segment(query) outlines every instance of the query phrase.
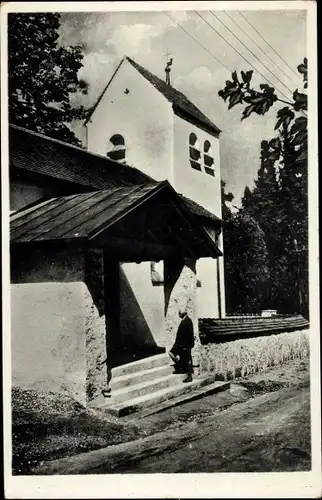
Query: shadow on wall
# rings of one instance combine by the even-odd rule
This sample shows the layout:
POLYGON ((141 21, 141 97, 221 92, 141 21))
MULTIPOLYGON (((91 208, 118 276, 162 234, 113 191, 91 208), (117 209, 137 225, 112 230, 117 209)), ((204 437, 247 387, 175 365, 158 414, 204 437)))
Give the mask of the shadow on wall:
POLYGON ((136 298, 135 294, 123 269, 120 267, 120 339, 122 344, 122 348, 130 351, 145 350, 157 350, 159 349, 139 304, 136 298))
POLYGON ((58 248, 47 246, 40 248, 12 248, 10 252, 11 262, 11 283, 41 283, 58 282, 71 283, 84 280, 84 271, 83 252, 79 249, 72 247, 58 248))
POLYGON ((164 266, 164 279, 165 287, 164 285, 165 293, 165 315, 167 315, 169 305, 171 297, 172 292, 180 276, 182 271, 185 266, 189 268, 196 275, 196 261, 192 259, 177 258, 165 261, 164 266))
POLYGON ((91 252, 87 252, 85 256, 85 282, 90 293, 92 298, 93 302, 97 309, 100 317, 102 317, 105 313, 105 306, 104 283, 103 279, 104 273, 102 255, 101 251, 97 250, 98 251, 91 250, 91 252))

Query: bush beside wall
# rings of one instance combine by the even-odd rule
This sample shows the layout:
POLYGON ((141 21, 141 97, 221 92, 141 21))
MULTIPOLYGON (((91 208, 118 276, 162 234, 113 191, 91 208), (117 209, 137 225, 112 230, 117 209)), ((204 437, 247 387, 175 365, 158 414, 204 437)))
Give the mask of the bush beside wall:
POLYGON ((218 380, 228 380, 265 370, 271 366, 277 365, 295 358, 305 358, 309 356, 309 330, 300 330, 296 331, 283 333, 261 337, 234 340, 236 341, 204 345, 201 350, 200 357, 200 367, 201 373, 215 373, 218 380))

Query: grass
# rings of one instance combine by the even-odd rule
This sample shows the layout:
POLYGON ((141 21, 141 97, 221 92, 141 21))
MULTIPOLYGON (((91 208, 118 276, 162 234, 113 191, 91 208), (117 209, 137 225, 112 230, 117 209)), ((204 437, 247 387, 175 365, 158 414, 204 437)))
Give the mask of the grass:
POLYGON ((141 428, 133 423, 125 423, 114 417, 97 410, 84 408, 77 402, 67 396, 63 396, 53 392, 47 391, 24 390, 19 388, 13 388, 12 395, 12 430, 13 460, 12 464, 13 474, 28 474, 29 469, 46 460, 50 460, 112 445, 133 440, 145 435, 141 428))

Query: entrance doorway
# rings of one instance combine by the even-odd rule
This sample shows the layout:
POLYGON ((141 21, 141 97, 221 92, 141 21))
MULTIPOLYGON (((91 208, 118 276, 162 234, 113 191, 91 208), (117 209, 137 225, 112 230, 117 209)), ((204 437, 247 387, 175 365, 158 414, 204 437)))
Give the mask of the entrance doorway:
POLYGON ((164 286, 153 287, 150 269, 150 262, 134 263, 121 263, 105 254, 104 269, 105 307, 107 346, 107 357, 110 368, 165 352, 165 345, 164 286))

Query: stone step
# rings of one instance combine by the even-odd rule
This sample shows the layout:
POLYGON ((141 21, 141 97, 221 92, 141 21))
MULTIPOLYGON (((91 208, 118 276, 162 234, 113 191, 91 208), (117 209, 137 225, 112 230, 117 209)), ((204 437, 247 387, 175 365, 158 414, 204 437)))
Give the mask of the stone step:
MULTIPOLYGON (((196 379, 189 383, 182 383, 182 379, 175 385, 163 388, 151 393, 146 394, 135 398, 118 403, 111 401, 107 404, 101 406, 100 409, 119 417, 128 415, 135 412, 144 410, 145 409, 159 404, 169 400, 172 398, 177 397, 189 393, 206 385, 214 382, 215 375, 210 377, 196 379)), ((177 375, 174 377, 181 377, 177 375)))
POLYGON ((154 367, 167 365, 171 363, 171 360, 168 354, 164 353, 158 354, 153 356, 144 358, 133 362, 112 368, 111 372, 113 377, 118 377, 137 372, 154 368, 154 367))
POLYGON ((226 390, 230 389, 231 383, 229 382, 219 381, 215 381, 190 392, 170 399, 161 403, 134 413, 132 413, 122 418, 125 420, 130 421, 137 420, 166 410, 180 405, 186 403, 197 400, 210 395, 226 390))
POLYGON ((108 402, 112 405, 138 398, 145 395, 156 392, 162 389, 169 388, 169 387, 176 386, 182 382, 186 376, 185 374, 171 374, 169 375, 163 376, 155 379, 137 383, 137 384, 126 387, 119 389, 114 390, 111 394, 111 397, 108 402))
POLYGON ((173 366, 169 364, 165 364, 162 366, 158 366, 149 369, 123 375, 119 376, 113 376, 109 384, 112 391, 123 388, 135 385, 139 383, 144 382, 155 379, 172 374, 173 374, 174 370, 173 366))

